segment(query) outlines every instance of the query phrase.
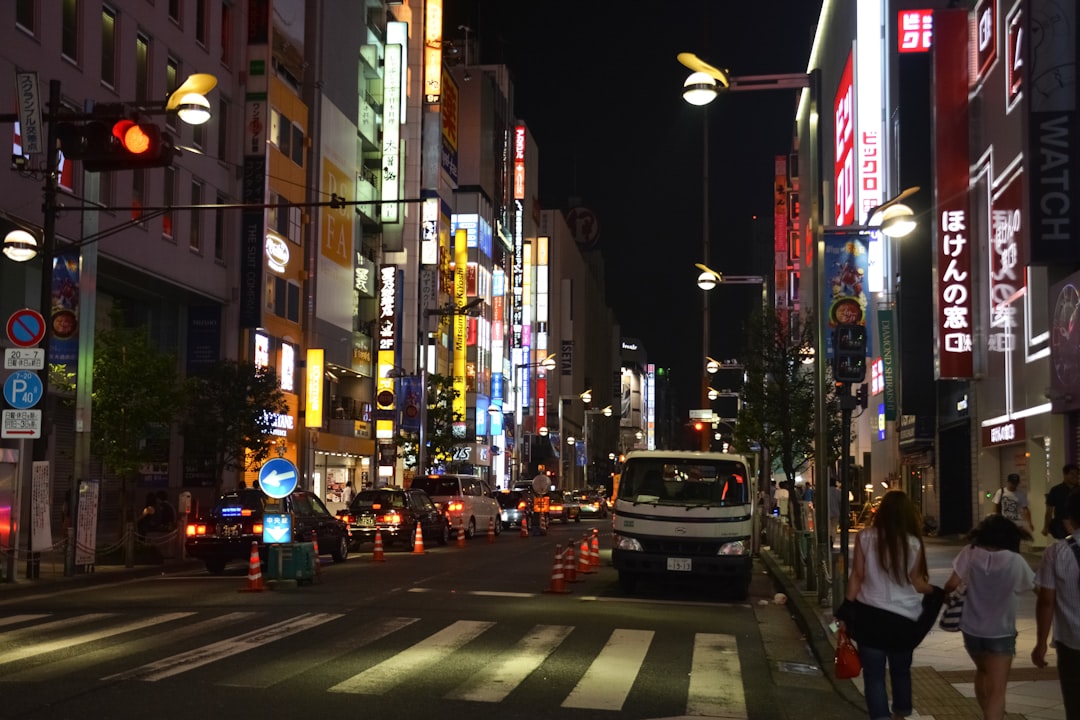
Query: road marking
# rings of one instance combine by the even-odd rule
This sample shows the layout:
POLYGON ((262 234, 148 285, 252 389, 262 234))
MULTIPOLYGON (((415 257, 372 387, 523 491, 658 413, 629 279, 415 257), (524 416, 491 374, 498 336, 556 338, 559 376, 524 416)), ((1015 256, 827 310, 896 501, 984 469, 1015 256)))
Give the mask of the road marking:
POLYGON ((736 637, 724 634, 698 633, 695 638, 686 711, 686 715, 746 719, 747 715, 736 637))
POLYGON ((492 622, 472 621, 458 621, 426 639, 382 662, 329 688, 330 692, 381 694, 395 685, 417 676, 423 668, 435 665, 494 625, 492 622))
POLYGON ((320 613, 300 615, 244 634, 173 656, 126 671, 108 676, 101 680, 126 680, 137 679, 152 682, 167 678, 240 653, 250 650, 342 617, 341 614, 320 613))
POLYGON ((90 613, 57 620, 50 622, 4 632, 3 639, 8 642, 14 641, 29 636, 36 636, 41 633, 96 621, 115 616, 113 613, 90 613))
POLYGON ((22 615, 15 615, 3 618, 0 618, 0 627, 17 624, 49 616, 46 614, 24 614, 22 615))
POLYGON ((616 629, 576 686, 562 703, 562 707, 620 711, 635 680, 654 635, 654 631, 616 629))
POLYGON ((398 617, 385 620, 380 623, 364 624, 363 637, 357 638, 346 634, 342 634, 303 653, 303 662, 298 662, 294 654, 285 654, 255 668, 247 668, 237 675, 215 684, 223 686, 257 688, 264 689, 332 660, 341 655, 373 643, 419 620, 419 618, 398 617))
POLYGON ((503 652, 499 661, 476 674, 460 689, 448 694, 446 698, 483 702, 500 702, 526 678, 539 667, 573 630, 572 626, 538 625, 514 647, 503 652))
POLYGON ((53 641, 33 644, 0 654, 0 663, 5 663, 20 660, 58 650, 69 648, 145 627, 173 621, 194 614, 190 612, 181 612, 153 616, 121 625, 93 632, 61 638, 53 641))

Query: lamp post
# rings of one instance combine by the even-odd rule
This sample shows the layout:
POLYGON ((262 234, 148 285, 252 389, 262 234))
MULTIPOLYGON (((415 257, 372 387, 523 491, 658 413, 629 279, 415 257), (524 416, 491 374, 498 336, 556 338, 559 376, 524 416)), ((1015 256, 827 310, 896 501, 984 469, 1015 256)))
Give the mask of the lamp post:
POLYGON ((603 408, 595 410, 585 409, 585 419, 583 431, 583 439, 585 446, 585 454, 586 458, 584 482, 585 486, 589 486, 589 478, 588 474, 591 463, 590 459, 592 454, 589 442, 589 417, 592 415, 601 415, 605 417, 611 417, 613 410, 612 405, 608 405, 603 408))
POLYGON ((514 365, 518 378, 515 395, 516 400, 515 417, 515 440, 513 458, 512 481, 522 481, 521 472, 523 436, 523 410, 518 393, 522 393, 525 385, 529 380, 525 375, 524 371, 530 368, 540 368, 546 372, 554 371, 557 361, 555 353, 550 353, 540 361, 531 363, 522 363, 514 365))
POLYGON ((559 453, 559 476, 562 490, 575 489, 567 485, 566 462, 567 446, 573 447, 572 438, 566 438, 565 431, 564 412, 563 407, 565 402, 579 399, 587 404, 591 402, 591 390, 587 390, 577 395, 558 395, 559 453))

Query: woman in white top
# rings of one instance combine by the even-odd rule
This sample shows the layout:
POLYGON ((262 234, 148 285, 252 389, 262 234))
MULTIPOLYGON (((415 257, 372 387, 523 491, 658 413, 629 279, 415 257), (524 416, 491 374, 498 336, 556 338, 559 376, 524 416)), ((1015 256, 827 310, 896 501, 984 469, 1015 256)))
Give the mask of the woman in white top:
POLYGON ((863 668, 864 690, 869 717, 873 720, 898 720, 913 712, 911 669, 916 622, 922 613, 923 594, 933 593, 934 588, 930 585, 917 512, 909 497, 901 490, 890 490, 884 496, 870 526, 856 535, 854 559, 846 593, 847 600, 859 603, 858 615, 850 633, 857 643, 863 668), (891 715, 885 680, 887 665, 894 695, 891 715))
POLYGON ((960 622, 965 648, 976 665, 974 689, 985 720, 998 720, 1004 717, 1006 685, 1013 658, 1017 633, 1015 621, 1019 595, 1034 590, 1034 571, 1019 553, 1021 538, 1030 539, 1030 534, 1002 515, 994 514, 986 518, 968 534, 972 544, 964 548, 954 560, 952 573, 944 588, 949 593, 964 583, 967 587, 960 622))

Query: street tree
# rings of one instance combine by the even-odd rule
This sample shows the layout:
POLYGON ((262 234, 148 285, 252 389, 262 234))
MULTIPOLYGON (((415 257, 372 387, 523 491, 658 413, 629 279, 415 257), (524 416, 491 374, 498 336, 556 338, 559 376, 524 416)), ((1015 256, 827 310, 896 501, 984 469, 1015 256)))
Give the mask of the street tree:
POLYGON ((288 405, 273 368, 259 367, 252 363, 220 360, 204 372, 188 378, 186 412, 181 432, 184 438, 185 465, 188 470, 212 478, 218 493, 222 488, 223 476, 228 471, 256 470, 272 451, 276 420, 288 413, 288 405))
MULTIPOLYGON (((427 418, 425 434, 427 464, 431 467, 442 466, 451 471, 455 468, 453 458, 453 448, 464 439, 455 437, 453 432, 455 423, 463 423, 465 418, 459 413, 454 412, 454 400, 461 394, 454 388, 452 377, 435 374, 426 375, 427 418)), ((406 468, 417 468, 419 433, 402 433, 396 440, 396 444, 402 451, 406 468)), ((416 472, 425 473, 428 468, 419 468, 416 472)))
POLYGON ((120 521, 125 524, 133 518, 134 485, 143 464, 167 460, 167 453, 161 458, 161 448, 167 445, 172 427, 181 414, 183 405, 183 387, 178 374, 176 358, 153 344, 146 326, 126 327, 120 308, 115 307, 110 316, 110 326, 96 333, 93 374, 91 450, 120 481, 121 503, 120 521))
MULTIPOLYGON (((794 481, 797 474, 807 469, 814 457, 817 423, 814 366, 808 362, 815 344, 813 317, 784 312, 772 312, 764 315, 758 312, 747 322, 745 341, 745 380, 735 433, 735 446, 746 449, 756 442, 766 447, 772 462, 783 470, 785 479, 782 485, 790 494, 788 506, 792 527, 803 530, 803 521, 795 493, 794 481)), ((830 385, 826 399, 830 463, 839 455, 840 439, 838 400, 830 385)), ((821 482, 820 497, 825 498, 825 482, 821 482)))

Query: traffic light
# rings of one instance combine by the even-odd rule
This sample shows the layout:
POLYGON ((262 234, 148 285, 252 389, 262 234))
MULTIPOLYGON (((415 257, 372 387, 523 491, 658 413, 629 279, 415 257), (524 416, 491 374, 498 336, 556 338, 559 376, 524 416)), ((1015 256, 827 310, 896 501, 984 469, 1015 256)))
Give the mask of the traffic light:
POLYGON ((67 159, 82 161, 85 170, 93 172, 169 166, 177 152, 172 137, 153 124, 120 118, 82 123, 59 123, 56 130, 61 149, 67 159))
POLYGON ((865 327, 857 324, 844 324, 837 327, 834 332, 834 380, 839 383, 860 383, 864 381, 866 373, 867 338, 865 327))

